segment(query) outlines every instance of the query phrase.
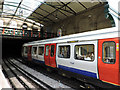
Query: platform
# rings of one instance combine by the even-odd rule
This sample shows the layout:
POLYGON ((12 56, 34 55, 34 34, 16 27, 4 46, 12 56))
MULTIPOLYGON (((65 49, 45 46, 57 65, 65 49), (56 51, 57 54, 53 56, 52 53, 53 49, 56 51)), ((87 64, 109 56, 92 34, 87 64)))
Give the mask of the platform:
POLYGON ((2 71, 2 68, 0 64, 0 90, 4 88, 11 88, 11 87, 8 81, 5 77, 2 71))

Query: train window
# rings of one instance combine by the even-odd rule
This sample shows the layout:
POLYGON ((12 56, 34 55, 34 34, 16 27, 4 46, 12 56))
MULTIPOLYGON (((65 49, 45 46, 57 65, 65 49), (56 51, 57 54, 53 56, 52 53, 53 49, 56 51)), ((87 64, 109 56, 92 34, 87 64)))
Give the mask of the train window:
POLYGON ((51 45, 51 57, 55 56, 54 55, 54 45, 51 45))
POLYGON ((33 54, 37 54, 37 47, 33 47, 33 54))
POLYGON ((102 49, 103 53, 103 62, 105 63, 114 64, 115 62, 116 57, 115 48, 115 42, 111 42, 113 41, 109 42, 104 42, 103 45, 103 51, 102 49))
POLYGON ((68 45, 66 46, 59 46, 59 50, 58 55, 59 58, 70 58, 70 46, 68 45))
POLYGON ((46 54, 44 55, 48 56, 49 52, 49 46, 47 44, 46 49, 46 54))
POLYGON ((24 51, 26 55, 28 52, 28 47, 24 47, 24 51))
POLYGON ((94 54, 94 45, 92 44, 88 44, 90 45, 76 45, 75 48, 75 59, 80 60, 90 61, 94 61, 94 57, 95 59, 94 54))
POLYGON ((40 55, 44 55, 44 47, 39 47, 39 52, 38 50, 39 54, 40 55))

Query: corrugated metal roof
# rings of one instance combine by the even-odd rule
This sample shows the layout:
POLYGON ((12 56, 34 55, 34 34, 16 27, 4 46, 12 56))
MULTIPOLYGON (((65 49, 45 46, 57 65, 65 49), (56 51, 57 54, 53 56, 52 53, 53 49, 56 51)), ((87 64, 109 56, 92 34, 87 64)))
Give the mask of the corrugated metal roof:
POLYGON ((101 0, 1 0, 0 3, 0 16, 1 14, 4 19, 4 17, 7 18, 5 17, 12 19, 6 24, 8 25, 11 21, 13 19, 20 19, 24 21, 22 22, 27 21, 31 21, 29 20, 30 18, 32 23, 33 23, 37 22, 41 24, 46 25, 53 23, 59 22, 59 21, 67 18, 74 15, 74 16, 81 12, 89 9, 95 6, 103 4, 101 0))
POLYGON ((39 6, 29 17, 30 18, 34 18, 34 20, 45 25, 51 23, 55 23, 59 21, 74 15, 74 16, 83 11, 88 10, 88 9, 98 5, 103 4, 103 3, 99 1, 101 0, 87 0, 89 2, 85 2, 87 1, 85 0, 47 0, 39 6), (51 1, 53 2, 50 2, 51 1))
MULTIPOLYGON (((38 8, 44 0, 0 0, 0 16, 3 18, 9 18, 9 20, 10 21, 6 22, 6 27, 10 24, 12 20, 20 20, 24 22, 22 23, 27 22, 36 23, 34 20, 34 18, 27 18, 33 13, 34 9, 35 11, 37 7, 38 8), (32 20, 29 20, 30 19, 32 20)), ((37 23, 36 25, 40 26, 40 24, 38 25, 37 23)))

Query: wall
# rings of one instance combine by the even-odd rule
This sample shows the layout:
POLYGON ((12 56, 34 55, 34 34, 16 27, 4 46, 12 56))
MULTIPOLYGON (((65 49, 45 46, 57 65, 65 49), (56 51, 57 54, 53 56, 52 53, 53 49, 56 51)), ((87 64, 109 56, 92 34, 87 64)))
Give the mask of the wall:
POLYGON ((56 23, 49 26, 50 29, 51 27, 51 32, 57 33, 58 28, 59 29, 62 29, 62 34, 64 35, 68 35, 70 34, 83 32, 88 31, 96 30, 106 28, 111 27, 111 23, 110 20, 105 18, 104 11, 104 6, 100 6, 100 7, 95 8, 91 10, 87 10, 87 11, 81 14, 75 15, 77 16, 72 16, 66 19, 56 23))
MULTIPOLYGON (((17 18, 14 16, 16 19, 13 19, 11 20, 12 17, 6 18, 5 17, 1 18, 0 19, 1 20, 3 21, 3 27, 7 27, 10 28, 10 22, 8 25, 8 22, 13 21, 15 21, 17 24, 17 29, 22 29, 23 22, 24 24, 25 22, 28 26, 28 30, 32 30, 33 25, 34 24, 23 20, 18 20, 21 18, 17 18)), ((37 30, 40 31, 40 26, 36 25, 33 26, 39 29, 37 30)), ((0 27, 1 27, 1 26, 0 25, 0 27)), ((11 26, 11 28, 12 28, 12 27, 11 26)), ((13 26, 13 28, 14 28, 14 27, 13 26)))

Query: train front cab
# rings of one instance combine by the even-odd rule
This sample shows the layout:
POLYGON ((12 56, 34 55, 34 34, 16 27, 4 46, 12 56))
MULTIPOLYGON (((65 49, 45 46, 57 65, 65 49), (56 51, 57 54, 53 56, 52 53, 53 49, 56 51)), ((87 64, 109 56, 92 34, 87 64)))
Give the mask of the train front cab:
POLYGON ((99 79, 103 81, 104 82, 119 86, 120 86, 120 66, 119 53, 120 49, 119 51, 119 38, 112 38, 108 39, 102 39, 98 41, 98 65, 99 79))

